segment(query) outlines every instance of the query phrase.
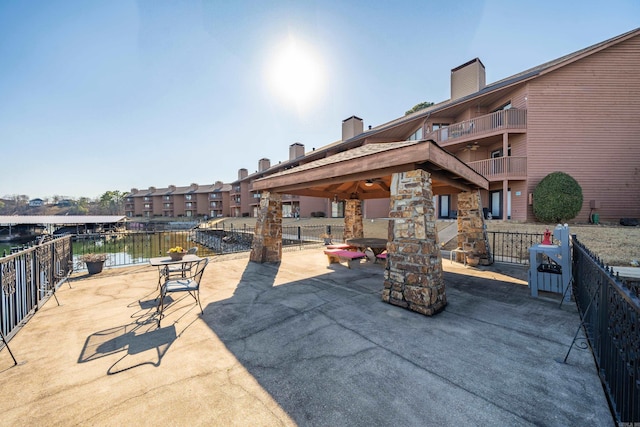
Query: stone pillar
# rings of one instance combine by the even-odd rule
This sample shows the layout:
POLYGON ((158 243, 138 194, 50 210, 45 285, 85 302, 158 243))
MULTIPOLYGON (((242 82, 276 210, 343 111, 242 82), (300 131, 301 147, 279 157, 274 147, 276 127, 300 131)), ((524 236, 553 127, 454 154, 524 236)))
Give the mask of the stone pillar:
MULTIPOLYGON (((479 190, 472 192, 463 192, 458 194, 458 215, 457 219, 458 233, 458 246, 468 252, 472 266, 476 261, 483 265, 487 265, 491 264, 491 257, 483 214, 479 190)), ((456 254, 457 262, 463 262, 463 258, 464 254, 460 253, 456 254)))
POLYGON ((389 238, 387 262, 382 300, 427 315, 436 314, 446 306, 446 296, 442 268, 442 259, 437 240, 436 218, 433 200, 430 174, 422 169, 408 172, 393 174, 391 188, 389 238))
POLYGON ((358 199, 345 199, 344 240, 352 238, 364 238, 362 210, 362 202, 358 199))
POLYGON ((250 256, 250 261, 261 263, 270 262, 280 262, 282 257, 282 199, 280 194, 263 191, 261 195, 260 204, 250 256))

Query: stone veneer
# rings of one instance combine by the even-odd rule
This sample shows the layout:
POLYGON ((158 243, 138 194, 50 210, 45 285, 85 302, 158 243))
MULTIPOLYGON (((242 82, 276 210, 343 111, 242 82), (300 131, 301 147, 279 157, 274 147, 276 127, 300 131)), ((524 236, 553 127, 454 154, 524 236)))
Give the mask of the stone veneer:
MULTIPOLYGON (((476 259, 480 264, 485 265, 491 264, 491 256, 488 244, 487 234, 481 207, 480 192, 476 191, 474 192, 465 192, 459 193, 457 197, 458 203, 458 215, 457 219, 458 233, 457 237, 458 247, 463 249, 471 259, 476 259)), ((456 253, 456 261, 463 262, 464 253, 456 253)))
POLYGON ((363 238, 364 234, 362 210, 362 202, 358 199, 345 199, 344 224, 344 240, 352 238, 363 238))
POLYGON ((430 174, 422 169, 408 172, 393 174, 391 188, 389 237, 388 252, 382 300, 391 304, 403 307, 427 315, 433 315, 442 310, 447 304, 442 268, 442 260, 437 238, 436 221, 430 174))
POLYGON ((252 247, 250 255, 250 261, 262 263, 267 262, 280 262, 282 257, 282 199, 281 194, 263 191, 261 195, 260 205, 258 213, 252 247))

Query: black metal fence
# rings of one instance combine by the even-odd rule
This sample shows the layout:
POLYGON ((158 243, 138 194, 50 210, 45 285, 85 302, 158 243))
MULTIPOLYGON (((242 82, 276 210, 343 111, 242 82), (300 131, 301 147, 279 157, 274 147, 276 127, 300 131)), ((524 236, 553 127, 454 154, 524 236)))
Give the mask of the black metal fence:
POLYGON ((488 238, 491 252, 494 261, 521 264, 529 264, 529 248, 542 242, 545 234, 539 233, 519 233, 492 231, 488 231, 488 238))
MULTIPOLYGON (((148 263, 149 258, 164 256, 170 248, 180 246, 186 249, 194 247, 198 248, 197 254, 201 256, 210 256, 250 251, 253 239, 254 227, 244 226, 240 228, 228 227, 194 228, 189 230, 175 231, 156 231, 114 232, 103 234, 84 234, 74 236, 73 251, 75 270, 81 270, 85 268, 84 264, 78 261, 82 255, 90 253, 99 253, 107 255, 106 267, 114 267, 148 263)), ((311 226, 282 226, 283 251, 296 250, 312 245, 322 245, 327 237, 335 241, 343 241, 344 226, 309 225, 311 226)))
POLYGON ((621 425, 640 425, 640 414, 640 300, 637 293, 637 286, 627 286, 614 275, 612 269, 604 265, 598 257, 592 253, 573 236, 573 251, 574 293, 583 324, 586 337, 593 353, 597 368, 613 413, 621 425))
POLYGON ((0 258, 0 330, 9 339, 27 319, 54 293, 57 287, 67 276, 72 270, 72 255, 71 236, 67 236, 48 241, 13 254, 0 258))

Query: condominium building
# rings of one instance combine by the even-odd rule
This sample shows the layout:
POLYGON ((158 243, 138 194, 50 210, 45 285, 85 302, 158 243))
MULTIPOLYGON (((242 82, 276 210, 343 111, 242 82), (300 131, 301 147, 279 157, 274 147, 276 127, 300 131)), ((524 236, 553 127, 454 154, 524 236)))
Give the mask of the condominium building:
MULTIPOLYGON (((260 159, 255 174, 240 168, 237 180, 229 184, 217 183, 211 186, 168 187, 163 189, 133 190, 126 198, 126 216, 255 216, 261 196, 252 190, 252 181, 368 144, 414 140, 432 140, 489 180, 490 189, 481 191, 481 200, 487 217, 528 221, 535 220, 532 207, 534 190, 539 182, 551 172, 562 171, 572 176, 583 188, 584 204, 576 220, 587 220, 596 212, 602 220, 616 221, 624 217, 640 218, 640 28, 626 33, 487 85, 485 66, 478 57, 451 69, 450 98, 424 109, 365 130, 363 120, 353 115, 342 122, 342 139, 320 148, 307 151, 302 143, 291 144, 288 160, 272 166, 269 159, 260 159)), ((342 216, 342 201, 323 197, 283 195, 283 216, 342 216)), ((439 194, 435 196, 438 218, 454 218, 458 209, 456 194, 439 194)), ((363 213, 366 218, 387 217, 389 212, 389 199, 363 200, 363 213)))

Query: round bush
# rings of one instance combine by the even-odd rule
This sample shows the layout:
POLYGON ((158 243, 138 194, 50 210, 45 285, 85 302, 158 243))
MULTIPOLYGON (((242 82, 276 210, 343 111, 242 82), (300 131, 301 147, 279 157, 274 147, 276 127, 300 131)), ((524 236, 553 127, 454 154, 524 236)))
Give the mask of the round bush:
POLYGON ((583 204, 583 196, 581 187, 576 180, 566 173, 560 172, 553 172, 546 176, 536 187, 533 194, 533 212, 537 219, 542 222, 563 222, 575 218, 581 209, 583 204))

